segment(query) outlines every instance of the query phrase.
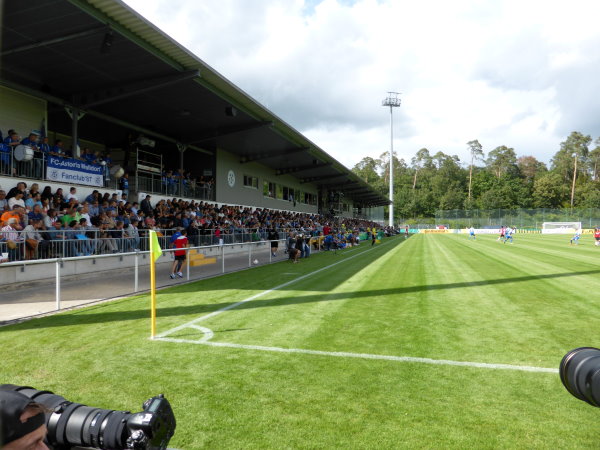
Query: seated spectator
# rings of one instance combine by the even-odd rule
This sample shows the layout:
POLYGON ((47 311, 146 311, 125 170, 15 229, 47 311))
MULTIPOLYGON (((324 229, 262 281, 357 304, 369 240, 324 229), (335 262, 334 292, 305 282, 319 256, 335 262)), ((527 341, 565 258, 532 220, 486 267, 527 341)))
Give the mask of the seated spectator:
POLYGON ((41 198, 43 200, 41 201, 46 200, 52 201, 53 195, 50 186, 45 186, 41 194, 41 198))
POLYGON ((25 193, 28 185, 24 182, 18 182, 17 185, 9 190, 6 196, 7 201, 8 200, 16 195, 17 192, 25 193))
POLYGON ((98 230, 99 236, 98 249, 99 253, 103 254, 108 253, 116 253, 118 250, 117 244, 111 233, 107 223, 99 221, 101 220, 98 217, 98 230))
POLYGON ((35 220, 42 221, 43 221, 45 215, 43 213, 41 204, 35 204, 32 209, 32 210, 28 212, 28 217, 29 221, 35 220))
POLYGON ((62 188, 58 188, 55 193, 53 197, 53 202, 52 200, 53 207, 59 211, 62 211, 64 208, 65 201, 62 188))
POLYGON ((11 209, 15 209, 14 208, 15 205, 22 206, 20 207, 25 208, 25 202, 23 199, 24 193, 21 191, 17 191, 13 197, 12 197, 8 200, 8 204, 11 209))
POLYGON ((45 228, 48 230, 53 227, 53 226, 56 222, 60 222, 58 219, 57 211, 56 210, 51 208, 43 218, 45 228))
POLYGON ((0 190, 0 213, 5 210, 9 209, 8 202, 6 199, 6 193, 4 190, 0 190))
POLYGON ((80 202, 79 201, 77 194, 77 190, 75 187, 71 187, 69 193, 66 197, 66 201, 70 203, 71 199, 75 199, 76 203, 80 202))
POLYGON ((5 226, 1 228, 2 234, 1 232, 2 239, 6 240, 9 256, 9 261, 16 261, 20 259, 23 237, 19 232, 22 228, 18 222, 16 218, 12 217, 6 221, 5 226))

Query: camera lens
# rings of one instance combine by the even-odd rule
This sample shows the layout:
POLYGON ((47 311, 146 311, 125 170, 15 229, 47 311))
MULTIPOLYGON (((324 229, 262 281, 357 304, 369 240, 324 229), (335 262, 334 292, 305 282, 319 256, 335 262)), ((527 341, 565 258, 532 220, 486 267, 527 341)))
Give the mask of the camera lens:
POLYGON ((561 380, 566 389, 575 397, 597 407, 600 406, 600 349, 591 347, 581 347, 571 351, 564 356, 560 364, 559 371, 561 380))

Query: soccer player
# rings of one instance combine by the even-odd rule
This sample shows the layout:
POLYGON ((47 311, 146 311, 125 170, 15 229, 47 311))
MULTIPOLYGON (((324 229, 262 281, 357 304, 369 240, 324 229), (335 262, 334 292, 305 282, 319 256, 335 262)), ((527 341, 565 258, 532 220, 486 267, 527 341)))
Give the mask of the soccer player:
POLYGON ((595 244, 596 246, 600 246, 600 227, 596 227, 594 233, 595 244))
POLYGON ((500 234, 497 240, 498 241, 503 241, 505 236, 505 226, 502 226, 500 230, 500 234))
POLYGON ((582 229, 578 229, 575 233, 575 235, 571 238, 570 243, 570 245, 574 245, 572 244, 578 245, 578 242, 581 236, 582 229))
POLYGON ((476 239, 475 232, 475 230, 473 226, 472 225, 469 229, 469 240, 473 239, 474 240, 476 239))
POLYGON ((186 259, 186 247, 188 246, 187 231, 188 230, 182 229, 179 236, 174 240, 173 244, 176 249, 174 253, 175 257, 172 267, 172 272, 169 277, 174 280, 177 276, 180 278, 184 278, 181 269, 183 263, 186 259))
POLYGON ((513 233, 517 230, 514 228, 506 227, 505 232, 505 238, 503 242, 504 243, 505 243, 510 240, 511 245, 513 242, 513 233))

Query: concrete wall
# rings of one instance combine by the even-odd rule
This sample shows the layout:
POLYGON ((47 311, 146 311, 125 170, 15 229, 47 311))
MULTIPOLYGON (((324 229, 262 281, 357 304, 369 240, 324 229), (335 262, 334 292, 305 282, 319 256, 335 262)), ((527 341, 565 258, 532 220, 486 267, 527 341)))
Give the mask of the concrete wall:
POLYGON ((265 180, 317 195, 317 187, 313 184, 300 184, 299 180, 289 175, 276 176, 273 170, 257 163, 241 164, 237 156, 222 150, 218 150, 216 164, 216 202, 234 205, 250 205, 279 210, 292 210, 309 213, 317 213, 317 205, 308 205, 297 202, 295 208, 291 201, 270 198, 263 195, 263 184, 265 180), (258 189, 243 186, 244 175, 258 177, 258 189), (233 186, 229 186, 228 179, 229 170, 233 172, 235 180, 233 186))
POLYGON ((46 101, 5 87, 0 86, 0 129, 6 138, 9 129, 15 129, 22 138, 26 138, 31 130, 40 130, 43 121, 47 129, 46 101))
MULTIPOLYGON (((130 268, 134 268, 136 254, 117 254, 103 257, 85 257, 80 259, 76 258, 64 260, 61 269, 61 277, 66 277, 92 273, 99 273, 112 270, 130 268)), ((56 261, 31 264, 23 263, 16 263, 0 264, 0 285, 4 286, 31 281, 37 281, 47 279, 54 279, 56 275, 56 261)), ((207 257, 220 257, 224 252, 227 265, 227 256, 248 255, 250 245, 253 252, 260 249, 265 250, 270 248, 268 242, 262 241, 261 242, 205 247, 198 249, 198 253, 203 254, 207 257)), ((138 256, 138 262, 140 270, 148 270, 142 268, 150 264, 149 254, 140 252, 138 256)), ((164 264, 168 265, 172 264, 171 253, 165 251, 156 263, 160 265, 164 264)), ((216 264, 221 264, 220 258, 216 264)), ((283 242, 279 246, 283 248, 283 242)))

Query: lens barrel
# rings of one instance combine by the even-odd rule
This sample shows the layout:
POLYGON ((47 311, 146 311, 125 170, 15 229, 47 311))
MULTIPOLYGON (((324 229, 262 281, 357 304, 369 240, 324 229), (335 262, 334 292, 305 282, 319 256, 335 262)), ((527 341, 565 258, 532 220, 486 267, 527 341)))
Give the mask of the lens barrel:
POLYGON ((80 446, 104 449, 121 449, 126 447, 126 442, 128 435, 127 420, 132 414, 127 412, 101 409, 67 401, 65 398, 48 391, 40 391, 33 388, 13 385, 0 385, 0 390, 10 390, 20 392, 35 401, 47 407, 51 412, 46 415, 46 420, 48 432, 47 437, 48 443, 55 449, 69 449, 75 446, 80 446))
POLYGON ((600 349, 592 347, 581 347, 568 352, 563 358, 560 364, 559 371, 561 380, 566 389, 575 397, 597 407, 600 407, 600 349))

